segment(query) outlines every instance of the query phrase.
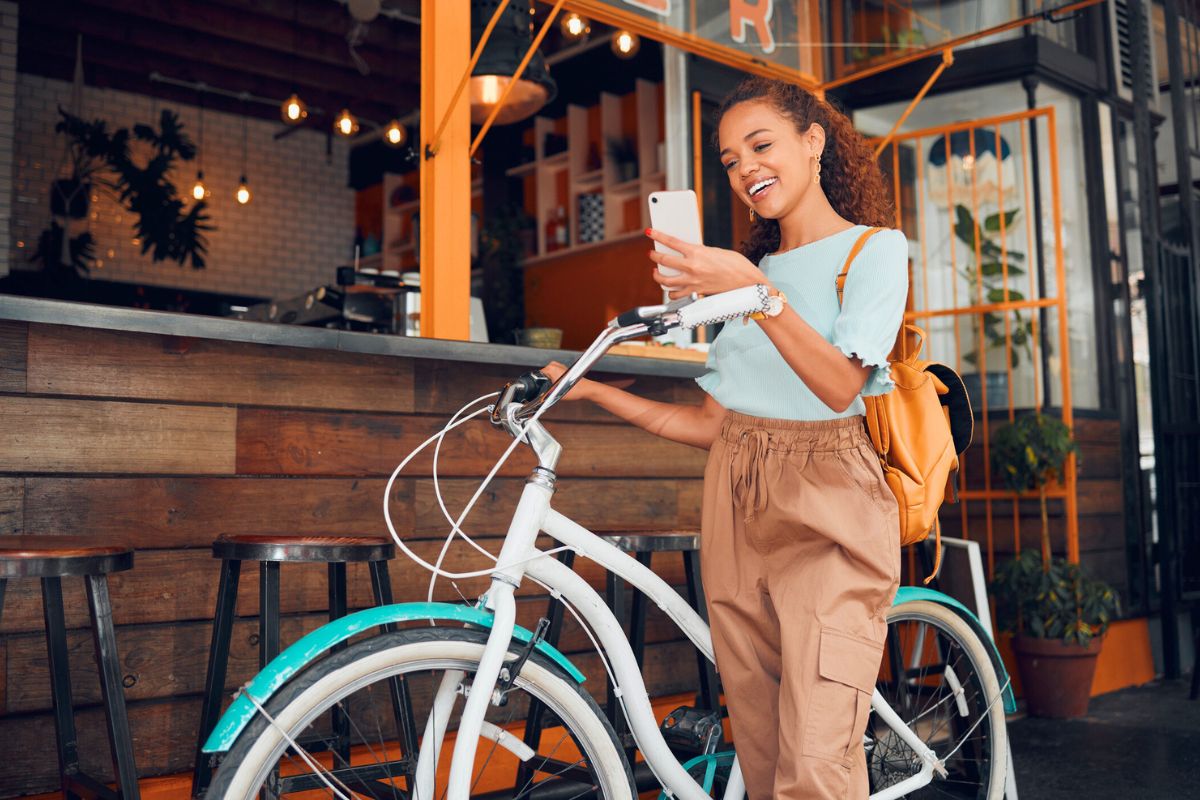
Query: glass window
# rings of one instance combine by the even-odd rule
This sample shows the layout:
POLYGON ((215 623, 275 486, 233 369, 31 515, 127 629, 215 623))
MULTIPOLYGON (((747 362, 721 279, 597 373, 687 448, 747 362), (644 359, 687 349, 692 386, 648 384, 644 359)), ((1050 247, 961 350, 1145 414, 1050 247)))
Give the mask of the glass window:
MULTIPOLYGON (((986 393, 988 409, 1062 404, 1062 343, 1054 311, 1024 307, 962 313, 963 309, 1056 296, 1056 244, 1061 243, 1066 286, 1072 403, 1076 408, 1098 408, 1094 297, 1086 198, 1079 188, 1085 184, 1080 108, 1077 98, 1048 86, 1038 88, 1038 106, 1053 108, 1058 162, 1057 188, 1052 179, 1050 118, 1043 113, 1024 120, 1026 93, 1016 82, 928 97, 911 113, 894 146, 885 151, 880 162, 890 176, 898 198, 899 221, 909 239, 914 310, 927 313, 917 321, 928 329, 932 357, 948 361, 964 374, 978 406, 986 393), (1056 200, 1062 229, 1055 225, 1056 200)), ((907 102, 855 111, 855 125, 869 135, 884 135, 905 110, 907 102)))

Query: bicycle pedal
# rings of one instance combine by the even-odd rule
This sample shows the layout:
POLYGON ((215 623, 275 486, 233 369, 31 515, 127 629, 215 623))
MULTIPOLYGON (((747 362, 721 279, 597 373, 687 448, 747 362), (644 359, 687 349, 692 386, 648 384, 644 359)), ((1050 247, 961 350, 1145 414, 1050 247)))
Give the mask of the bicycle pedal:
POLYGON ((718 711, 682 706, 670 712, 660 725, 660 731, 670 747, 701 754, 709 754, 714 752, 722 739, 721 715, 718 711))

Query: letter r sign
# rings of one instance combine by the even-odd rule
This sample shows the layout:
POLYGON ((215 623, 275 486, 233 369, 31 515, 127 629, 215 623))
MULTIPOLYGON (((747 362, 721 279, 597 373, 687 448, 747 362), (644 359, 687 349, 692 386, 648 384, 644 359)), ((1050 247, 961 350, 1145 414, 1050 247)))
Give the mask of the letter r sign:
POLYGON ((770 24, 773 12, 773 0, 758 0, 752 3, 748 0, 729 0, 730 36, 736 43, 745 43, 747 28, 752 26, 760 43, 763 53, 771 53, 776 49, 770 24))

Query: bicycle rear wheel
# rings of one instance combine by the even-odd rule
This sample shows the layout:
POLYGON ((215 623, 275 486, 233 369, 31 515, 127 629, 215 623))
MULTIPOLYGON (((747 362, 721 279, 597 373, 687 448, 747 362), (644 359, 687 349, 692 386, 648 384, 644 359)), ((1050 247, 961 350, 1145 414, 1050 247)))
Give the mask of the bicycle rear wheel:
MULTIPOLYGON (((357 643, 310 666, 265 704, 268 717, 260 712, 235 743, 217 771, 207 797, 234 800, 258 798, 370 798, 394 800, 434 800, 444 796, 454 730, 487 637, 486 632, 461 628, 423 627, 387 633, 357 643), (440 685, 448 672, 457 691, 440 723, 449 731, 437 756, 433 797, 421 795, 415 778, 421 742, 440 685)), ((541 738, 531 742, 524 762, 494 739, 480 738, 471 797, 506 798, 635 798, 631 771, 612 728, 589 694, 536 651, 525 663, 502 705, 491 704, 485 720, 520 741, 531 701, 541 705, 541 738)))
MULTIPOLYGON (((927 601, 911 601, 890 610, 886 645, 877 688, 895 711, 943 761, 947 774, 944 778, 935 773, 930 784, 906 796, 912 798, 951 798, 981 800, 999 800, 1003 797, 1007 755, 1006 725, 999 683, 986 646, 956 612, 942 605, 927 601)), ((873 714, 867 729, 867 756, 872 794, 918 773, 922 765, 913 750, 873 714)))

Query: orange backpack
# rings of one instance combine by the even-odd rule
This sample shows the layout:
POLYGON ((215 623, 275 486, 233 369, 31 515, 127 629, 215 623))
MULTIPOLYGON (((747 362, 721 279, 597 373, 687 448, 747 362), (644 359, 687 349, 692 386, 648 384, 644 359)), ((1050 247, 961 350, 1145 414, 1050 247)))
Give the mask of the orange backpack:
MULTIPOLYGON (((889 357, 891 376, 896 386, 889 394, 863 397, 866 407, 866 428, 880 460, 886 481, 898 501, 901 545, 905 545, 925 540, 932 530, 936 534, 937 552, 933 573, 924 580, 927 585, 937 574, 941 560, 940 533, 938 510, 948 496, 951 502, 957 502, 956 484, 960 454, 969 446, 973 431, 973 415, 962 379, 954 370, 942 364, 918 359, 926 334, 915 325, 901 325, 895 346, 889 357), (910 337, 917 339, 910 353, 908 345, 910 337)), ((854 260, 870 237, 881 229, 870 228, 856 241, 836 282, 840 306, 847 275, 854 260)))

